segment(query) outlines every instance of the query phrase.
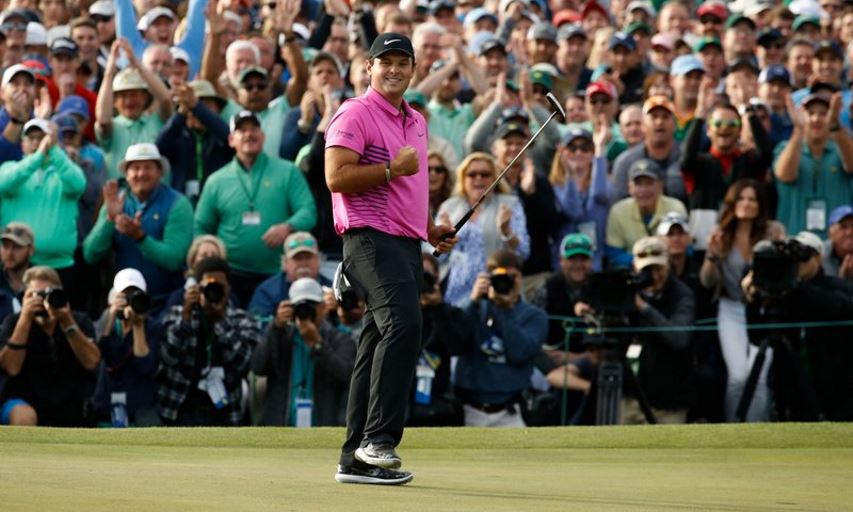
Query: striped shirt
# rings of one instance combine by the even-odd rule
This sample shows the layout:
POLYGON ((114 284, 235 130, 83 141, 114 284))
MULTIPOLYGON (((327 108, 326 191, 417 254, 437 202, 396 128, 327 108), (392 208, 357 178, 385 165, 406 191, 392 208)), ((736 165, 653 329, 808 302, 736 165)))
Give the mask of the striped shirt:
POLYGON ((415 175, 395 178, 390 182, 360 193, 351 194, 333 193, 332 198, 335 228, 340 235, 353 228, 369 227, 391 235, 426 240, 428 219, 428 128, 424 118, 403 101, 403 112, 392 105, 378 92, 370 88, 364 96, 347 100, 337 112, 326 130, 326 147, 343 147, 360 154, 359 165, 383 163, 393 159, 403 146, 412 146, 418 151, 419 169, 415 175))

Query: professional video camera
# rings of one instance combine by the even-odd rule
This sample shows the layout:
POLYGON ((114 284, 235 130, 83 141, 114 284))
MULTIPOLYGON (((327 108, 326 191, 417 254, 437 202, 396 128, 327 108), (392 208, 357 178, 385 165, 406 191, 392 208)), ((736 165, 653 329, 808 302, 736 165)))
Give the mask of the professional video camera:
POLYGON ((653 283, 652 275, 648 269, 636 273, 624 268, 595 273, 590 276, 586 289, 586 298, 590 305, 597 313, 606 316, 628 313, 635 309, 635 294, 653 283))
POLYGON ((778 241, 765 240, 756 244, 753 253, 753 284, 762 300, 782 298, 790 292, 797 283, 799 264, 809 260, 812 250, 794 239, 778 241))

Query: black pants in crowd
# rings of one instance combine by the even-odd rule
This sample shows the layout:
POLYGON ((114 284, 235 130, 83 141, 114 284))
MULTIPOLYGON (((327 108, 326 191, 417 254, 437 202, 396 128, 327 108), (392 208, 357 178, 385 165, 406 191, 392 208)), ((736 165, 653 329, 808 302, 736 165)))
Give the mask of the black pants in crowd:
POLYGON ((345 466, 353 463, 355 449, 370 442, 398 444, 402 438, 406 415, 406 411, 421 343, 421 322, 420 293, 423 277, 420 241, 386 234, 372 229, 349 230, 343 237, 345 274, 367 305, 363 330, 359 341, 347 405, 347 435, 339 462, 345 466))

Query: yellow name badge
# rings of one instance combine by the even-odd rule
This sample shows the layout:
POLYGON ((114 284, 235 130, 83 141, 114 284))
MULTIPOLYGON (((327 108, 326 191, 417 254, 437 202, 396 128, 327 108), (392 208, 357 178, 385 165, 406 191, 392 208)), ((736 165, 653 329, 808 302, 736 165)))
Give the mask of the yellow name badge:
POLYGON ((257 226, 261 224, 261 217, 259 212, 252 211, 248 211, 243 213, 242 218, 242 226, 257 226))

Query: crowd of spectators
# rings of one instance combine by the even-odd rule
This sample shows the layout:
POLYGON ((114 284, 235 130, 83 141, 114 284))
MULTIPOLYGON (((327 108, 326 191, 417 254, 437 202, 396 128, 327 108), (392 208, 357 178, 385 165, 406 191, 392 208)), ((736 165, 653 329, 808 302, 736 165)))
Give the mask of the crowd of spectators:
POLYGON ((408 414, 410 425, 514 426, 595 422, 599 367, 613 352, 596 335, 566 332, 565 316, 597 322, 595 276, 623 267, 642 279, 621 322, 637 328, 616 351, 627 369, 620 409, 623 423, 794 420, 853 420, 853 327, 833 322, 853 319, 853 3, 843 0, 669 0, 0 0, 0 228, 2 232, 0 290, 0 424, 72 426, 343 425, 365 302, 337 268, 343 257, 324 172, 325 131, 344 100, 369 92, 368 49, 379 33, 402 33, 414 41, 416 74, 404 100, 429 122, 429 214, 439 223, 454 225, 506 167, 506 176, 473 214, 452 253, 435 260, 424 247, 423 336, 408 414), (772 309, 755 283, 754 258, 774 251, 782 240, 798 248, 795 279, 772 309), (748 325, 774 320, 831 324, 774 331, 767 353, 758 349, 764 337, 748 325), (566 118, 544 125, 552 111, 548 93, 565 106, 566 118), (716 330, 690 329, 697 320, 716 323, 716 330), (541 127, 533 146, 514 159, 541 127), (746 416, 737 410, 747 389, 746 416))

